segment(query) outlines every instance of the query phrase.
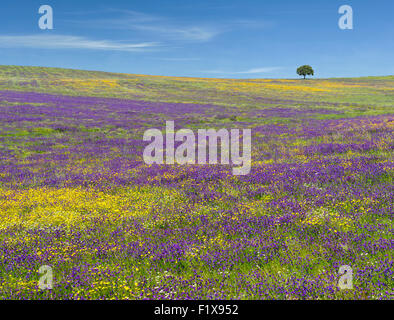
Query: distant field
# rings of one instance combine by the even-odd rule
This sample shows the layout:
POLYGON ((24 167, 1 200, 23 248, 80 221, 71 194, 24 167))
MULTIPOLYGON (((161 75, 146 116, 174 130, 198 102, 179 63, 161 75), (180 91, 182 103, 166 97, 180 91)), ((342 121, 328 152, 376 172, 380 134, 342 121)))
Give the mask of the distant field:
POLYGON ((0 299, 393 299, 393 180, 394 76, 340 79, 298 80, 262 79, 239 80, 163 77, 35 67, 0 66, 0 299), (229 166, 211 165, 146 165, 142 159, 144 130, 151 128, 164 128, 166 120, 173 120, 177 128, 252 128, 252 170, 248 176, 233 176, 229 166), (53 266, 54 288, 48 291, 38 289, 39 269, 43 265, 53 266), (338 270, 344 264, 353 268, 353 290, 338 289, 338 270))

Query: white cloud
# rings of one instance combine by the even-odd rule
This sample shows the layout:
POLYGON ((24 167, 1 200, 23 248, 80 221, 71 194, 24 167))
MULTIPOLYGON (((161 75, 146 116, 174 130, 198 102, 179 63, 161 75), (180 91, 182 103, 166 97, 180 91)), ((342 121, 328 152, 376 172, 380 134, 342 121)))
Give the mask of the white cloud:
POLYGON ((163 25, 145 25, 141 24, 139 25, 130 25, 129 28, 132 29, 150 32, 154 33, 159 34, 173 40, 203 41, 207 41, 212 39, 218 35, 223 32, 218 28, 212 28, 195 26, 187 27, 180 26, 178 27, 163 25))
POLYGON ((202 59, 198 58, 158 58, 158 60, 169 61, 198 61, 202 59))
POLYGON ((282 68, 278 67, 264 67, 262 68, 255 68, 244 71, 241 71, 235 73, 237 74, 253 74, 264 73, 268 73, 282 68))
POLYGON ((124 30, 142 31, 145 35, 156 36, 169 40, 182 41, 192 41, 203 42, 211 40, 221 34, 235 30, 244 29, 266 28, 269 24, 265 21, 259 21, 243 19, 230 21, 223 21, 195 22, 184 20, 175 20, 171 18, 154 15, 130 10, 109 9, 108 11, 113 12, 113 16, 109 18, 105 18, 77 20, 70 20, 75 24, 81 24, 87 27, 124 30))
POLYGON ((146 51, 154 47, 159 46, 159 43, 154 42, 132 43, 128 43, 120 41, 102 40, 94 40, 83 37, 63 35, 50 35, 40 34, 38 35, 18 35, 14 36, 4 35, 0 35, 0 47, 7 48, 17 47, 18 48, 31 48, 54 49, 78 49, 101 50, 125 51, 132 52, 137 52, 146 51))
POLYGON ((220 74, 227 75, 246 74, 254 74, 269 73, 281 69, 281 67, 262 67, 260 68, 254 68, 242 71, 230 71, 214 70, 210 70, 202 71, 202 73, 220 74))
POLYGON ((140 32, 142 32, 146 35, 160 37, 170 40, 197 41, 207 41, 212 39, 226 30, 217 26, 188 25, 176 24, 170 22, 165 19, 152 17, 148 17, 137 15, 127 15, 126 17, 122 17, 115 19, 104 19, 80 21, 72 21, 73 23, 77 23, 89 27, 108 29, 129 30, 140 32))

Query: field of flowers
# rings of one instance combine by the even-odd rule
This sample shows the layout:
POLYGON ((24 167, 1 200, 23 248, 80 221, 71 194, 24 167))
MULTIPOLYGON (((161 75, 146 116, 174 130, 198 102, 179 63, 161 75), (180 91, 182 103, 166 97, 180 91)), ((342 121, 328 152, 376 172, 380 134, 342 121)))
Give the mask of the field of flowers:
POLYGON ((0 299, 393 299, 393 181, 394 77, 308 80, 246 80, 174 78, 28 67, 0 66, 0 299), (141 157, 147 143, 142 140, 144 130, 152 128, 164 128, 166 120, 173 120, 177 128, 252 128, 252 168, 249 175, 233 176, 230 167, 217 165, 146 165, 141 157), (353 268, 353 290, 338 289, 338 270, 343 264, 353 268), (54 274, 54 289, 39 290, 39 268, 43 265, 52 266, 54 274))

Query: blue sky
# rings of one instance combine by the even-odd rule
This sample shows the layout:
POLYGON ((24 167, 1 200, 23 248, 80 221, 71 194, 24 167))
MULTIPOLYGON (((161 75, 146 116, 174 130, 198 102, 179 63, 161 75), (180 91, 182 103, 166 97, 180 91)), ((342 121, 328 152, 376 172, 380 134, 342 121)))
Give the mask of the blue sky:
POLYGON ((157 75, 228 78, 294 78, 296 68, 303 64, 310 64, 315 70, 316 77, 344 77, 394 74, 393 54, 394 50, 394 0, 370 0, 210 0, 159 0, 155 1, 117 0, 106 1, 96 0, 40 0, 3 0, 0 15, 0 65, 29 65, 157 75), (38 26, 39 15, 38 8, 45 3, 53 8, 54 30, 41 30, 38 26), (345 3, 353 8, 354 30, 341 30, 338 26, 339 15, 338 8, 345 3))

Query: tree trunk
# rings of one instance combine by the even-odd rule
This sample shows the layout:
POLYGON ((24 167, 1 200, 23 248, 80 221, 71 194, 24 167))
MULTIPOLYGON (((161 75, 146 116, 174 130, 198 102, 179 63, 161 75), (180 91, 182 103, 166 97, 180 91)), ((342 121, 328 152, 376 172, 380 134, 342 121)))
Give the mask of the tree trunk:
POLYGON ((304 75, 304 80, 306 77, 306 75, 304 75))

